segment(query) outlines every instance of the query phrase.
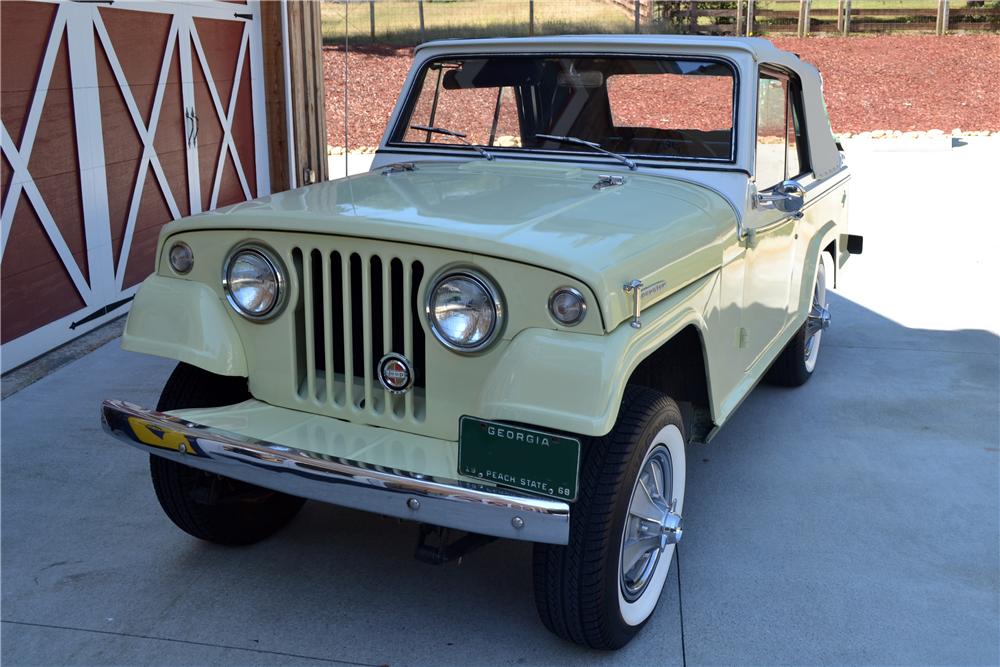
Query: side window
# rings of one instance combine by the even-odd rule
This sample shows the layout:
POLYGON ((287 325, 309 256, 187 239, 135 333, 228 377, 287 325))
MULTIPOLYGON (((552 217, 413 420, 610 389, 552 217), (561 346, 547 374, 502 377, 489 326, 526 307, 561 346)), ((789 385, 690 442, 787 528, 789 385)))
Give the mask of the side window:
POLYGON ((797 129, 798 119, 791 96, 789 96, 787 114, 787 125, 786 132, 787 140, 786 179, 798 176, 802 171, 799 156, 799 143, 798 139, 799 133, 797 129))
POLYGON ((785 170, 786 154, 788 149, 786 139, 788 101, 786 80, 761 73, 758 81, 756 154, 755 163, 755 179, 758 190, 765 190, 780 184, 785 178, 785 170))

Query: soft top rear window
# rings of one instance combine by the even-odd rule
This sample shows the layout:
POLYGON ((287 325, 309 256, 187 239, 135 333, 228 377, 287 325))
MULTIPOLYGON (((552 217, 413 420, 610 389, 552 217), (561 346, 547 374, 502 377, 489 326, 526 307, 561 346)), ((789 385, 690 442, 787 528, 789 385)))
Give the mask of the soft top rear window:
POLYGON ((572 144, 538 138, 538 134, 569 136, 598 144, 604 149, 625 155, 732 161, 733 154, 733 103, 735 91, 735 72, 726 62, 707 59, 621 56, 502 56, 452 57, 430 61, 418 75, 391 142, 412 147, 454 145, 466 142, 495 150, 539 149, 579 153, 588 149, 572 144), (417 129, 413 125, 442 128, 465 137, 417 129))

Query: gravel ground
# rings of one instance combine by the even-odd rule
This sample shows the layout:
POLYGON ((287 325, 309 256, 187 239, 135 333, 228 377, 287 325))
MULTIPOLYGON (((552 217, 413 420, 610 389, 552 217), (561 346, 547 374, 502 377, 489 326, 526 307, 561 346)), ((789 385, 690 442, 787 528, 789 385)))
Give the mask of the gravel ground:
MULTIPOLYGON (((835 133, 857 133, 877 130, 922 131, 934 130, 999 131, 1000 123, 1000 35, 961 35, 942 37, 919 35, 887 35, 880 36, 788 38, 776 37, 772 40, 777 46, 796 53, 819 68, 824 75, 826 99, 835 133)), ((377 146, 411 62, 411 48, 369 47, 350 52, 349 100, 350 144, 352 149, 377 146)), ((343 49, 328 47, 324 51, 328 144, 343 147, 343 49)))

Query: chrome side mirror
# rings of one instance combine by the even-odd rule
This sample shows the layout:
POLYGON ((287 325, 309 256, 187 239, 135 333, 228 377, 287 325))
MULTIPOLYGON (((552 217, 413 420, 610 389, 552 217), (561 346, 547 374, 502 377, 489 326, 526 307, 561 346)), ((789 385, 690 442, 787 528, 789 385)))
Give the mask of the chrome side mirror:
POLYGON ((783 212, 790 213, 795 213, 801 210, 804 204, 805 189, 796 181, 792 180, 786 180, 773 188, 771 192, 755 194, 757 203, 770 202, 774 204, 775 208, 783 212))

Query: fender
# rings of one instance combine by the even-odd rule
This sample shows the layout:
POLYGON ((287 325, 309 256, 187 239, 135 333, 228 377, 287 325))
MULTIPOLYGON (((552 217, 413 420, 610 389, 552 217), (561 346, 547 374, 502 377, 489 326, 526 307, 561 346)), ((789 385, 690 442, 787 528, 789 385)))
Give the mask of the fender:
POLYGON ((128 317, 121 345, 125 350, 158 356, 185 362, 216 374, 230 376, 248 376, 248 370, 244 348, 236 329, 218 295, 208 286, 198 282, 153 275, 144 281, 136 295, 128 317))
MULTIPOLYGON (((625 323, 604 336, 585 335, 535 328, 520 332, 505 349, 502 357, 487 377, 480 398, 480 414, 486 418, 526 423, 588 436, 599 436, 608 433, 615 423, 627 381, 642 361, 685 327, 693 324, 705 339, 706 320, 714 308, 719 271, 714 271, 642 312, 642 328, 636 329, 625 323)), ((709 395, 713 395, 709 376, 709 395)))

